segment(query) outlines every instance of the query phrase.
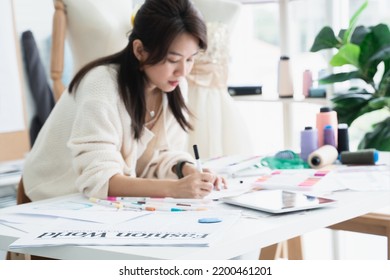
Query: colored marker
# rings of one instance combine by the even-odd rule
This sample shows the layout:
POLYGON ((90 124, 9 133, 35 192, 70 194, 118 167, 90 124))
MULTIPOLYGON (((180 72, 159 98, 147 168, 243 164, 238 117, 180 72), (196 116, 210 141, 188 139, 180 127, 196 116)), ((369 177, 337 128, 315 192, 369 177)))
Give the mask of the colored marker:
POLYGON ((175 203, 180 204, 178 203, 191 204, 201 204, 210 203, 217 200, 218 199, 195 199, 187 198, 189 199, 172 198, 169 197, 165 198, 145 198, 144 201, 151 202, 160 202, 171 203, 175 203))
POLYGON ((190 199, 192 198, 185 199, 166 197, 167 198, 146 197, 108 197, 107 200, 112 201, 125 201, 141 203, 151 202, 172 203, 196 204, 203 204, 210 203, 214 201, 217 201, 219 199, 190 199))
POLYGON ((171 207, 157 206, 159 207, 155 207, 156 211, 161 211, 176 212, 185 211, 185 210, 181 208, 171 207))
POLYGON ((132 203, 135 204, 144 205, 150 203, 153 205, 155 205, 169 207, 175 208, 176 206, 183 207, 183 209, 190 209, 187 207, 194 207, 195 204, 197 207, 200 206, 196 204, 180 203, 168 203, 157 201, 150 202, 146 201, 138 201, 132 203))
POLYGON ((153 207, 144 205, 132 204, 123 204, 123 209, 136 210, 140 210, 153 211, 157 210, 153 207))
POLYGON ((201 172, 203 171, 199 155, 198 150, 198 148, 196 144, 192 146, 194 147, 193 148, 196 162, 196 166, 198 171, 201 172))
POLYGON ((121 203, 109 201, 91 197, 92 198, 89 198, 90 201, 100 205, 102 205, 114 207, 118 209, 122 208, 124 206, 121 203))

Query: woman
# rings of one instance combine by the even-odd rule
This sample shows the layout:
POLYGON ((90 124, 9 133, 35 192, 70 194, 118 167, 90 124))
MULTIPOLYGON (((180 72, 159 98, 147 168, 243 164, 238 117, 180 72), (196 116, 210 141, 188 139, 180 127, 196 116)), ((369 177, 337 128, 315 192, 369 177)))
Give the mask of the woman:
POLYGON ((203 198, 214 188, 219 189, 225 180, 209 172, 198 172, 190 155, 180 150, 185 148, 185 132, 193 128, 186 118, 189 113, 178 85, 181 80, 190 72, 196 55, 207 47, 206 27, 198 12, 189 0, 147 0, 137 13, 127 47, 120 52, 94 61, 82 68, 75 76, 55 107, 40 133, 24 166, 23 181, 27 195, 32 201, 72 193, 79 191, 90 197, 104 198, 108 196, 142 196, 203 198))

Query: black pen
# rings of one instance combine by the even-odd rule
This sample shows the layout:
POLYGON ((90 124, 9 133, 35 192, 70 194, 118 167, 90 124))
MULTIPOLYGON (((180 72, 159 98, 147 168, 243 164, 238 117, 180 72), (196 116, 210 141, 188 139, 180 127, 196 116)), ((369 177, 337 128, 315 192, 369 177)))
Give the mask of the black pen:
POLYGON ((196 144, 194 145, 193 146, 193 147, 196 163, 197 170, 200 172, 202 172, 203 169, 202 168, 201 162, 199 157, 198 148, 196 144))

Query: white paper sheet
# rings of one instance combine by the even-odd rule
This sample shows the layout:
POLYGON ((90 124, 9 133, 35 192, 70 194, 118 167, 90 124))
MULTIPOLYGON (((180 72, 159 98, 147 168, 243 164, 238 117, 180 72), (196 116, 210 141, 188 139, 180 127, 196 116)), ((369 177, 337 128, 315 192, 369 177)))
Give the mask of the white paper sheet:
POLYGON ((45 218, 49 220, 53 218, 65 218, 71 220, 77 220, 105 224, 114 224, 126 221, 146 214, 148 212, 132 211, 124 211, 101 205, 91 202, 81 195, 71 196, 59 202, 56 201, 38 204, 25 204, 4 209, 4 214, 0 216, 0 223, 5 222, 14 222, 20 224, 25 224, 30 223, 34 220, 37 222, 45 218))
POLYGON ((71 220, 61 220, 47 228, 42 228, 19 239, 9 246, 13 249, 25 247, 73 245, 111 245, 164 246, 208 246, 212 243, 217 241, 220 234, 228 230, 234 223, 238 221, 241 215, 241 211, 188 211, 184 212, 150 212, 146 215, 129 221, 112 225, 99 225, 95 223, 90 223, 71 220), (200 223, 199 220, 204 218, 218 218, 221 222, 213 223, 200 223))
POLYGON ((386 165, 375 165, 373 166, 353 166, 343 167, 336 170, 334 174, 335 179, 339 185, 351 190, 362 191, 386 191, 390 190, 390 166, 386 165))

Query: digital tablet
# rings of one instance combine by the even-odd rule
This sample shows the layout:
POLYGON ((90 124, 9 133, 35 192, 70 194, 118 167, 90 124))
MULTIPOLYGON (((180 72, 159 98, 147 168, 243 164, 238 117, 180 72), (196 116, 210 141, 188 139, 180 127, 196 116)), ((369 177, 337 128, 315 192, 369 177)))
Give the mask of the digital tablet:
POLYGON ((261 190, 247 193, 237 196, 229 197, 225 197, 220 200, 226 203, 272 213, 284 213, 328 206, 336 203, 336 201, 328 198, 310 195, 297 192, 282 190, 261 190))

